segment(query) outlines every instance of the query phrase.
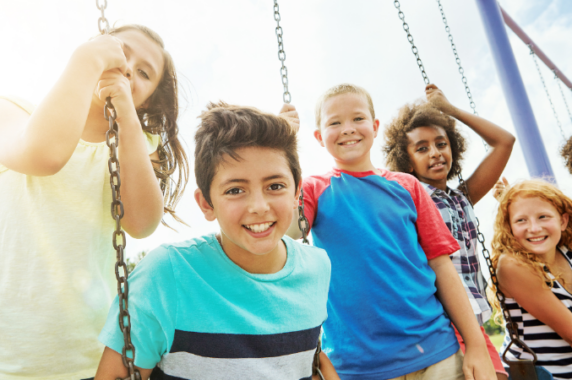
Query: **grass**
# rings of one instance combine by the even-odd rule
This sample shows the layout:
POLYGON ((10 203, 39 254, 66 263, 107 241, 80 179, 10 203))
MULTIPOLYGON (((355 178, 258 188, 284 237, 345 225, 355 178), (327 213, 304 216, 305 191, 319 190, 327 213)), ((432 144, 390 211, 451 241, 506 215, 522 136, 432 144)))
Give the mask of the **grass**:
POLYGON ((499 333, 501 334, 490 335, 489 337, 491 341, 497 350, 498 351, 500 352, 500 349, 502 345, 504 338, 504 333, 499 333))

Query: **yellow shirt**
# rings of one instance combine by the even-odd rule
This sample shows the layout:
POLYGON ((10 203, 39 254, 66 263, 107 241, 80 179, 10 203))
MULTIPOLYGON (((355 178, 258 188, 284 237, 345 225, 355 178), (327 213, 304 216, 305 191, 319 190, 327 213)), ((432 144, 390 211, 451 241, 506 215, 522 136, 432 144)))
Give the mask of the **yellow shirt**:
MULTIPOLYGON (((27 175, 9 170, 0 164, 0 380, 77 380, 94 376, 104 347, 96 340, 104 324, 112 300, 117 293, 114 270, 115 254, 111 241, 114 224, 111 214, 111 195, 108 166, 109 150, 105 142, 91 143, 80 140, 69 162, 56 175, 41 177, 27 175)), ((149 155, 155 151, 159 142, 159 136, 147 135, 149 155)), ((33 106, 26 102, 15 98, 6 98, 31 114, 33 106)))

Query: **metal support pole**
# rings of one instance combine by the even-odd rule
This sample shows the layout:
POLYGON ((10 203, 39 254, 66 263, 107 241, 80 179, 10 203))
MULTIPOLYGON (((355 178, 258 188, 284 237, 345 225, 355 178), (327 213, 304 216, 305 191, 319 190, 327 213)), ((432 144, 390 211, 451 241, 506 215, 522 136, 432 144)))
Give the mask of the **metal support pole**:
POLYGON ((496 0, 476 0, 497 71, 516 131, 519 142, 522 148, 529 173, 532 177, 543 177, 555 183, 554 175, 526 92, 507 34, 499 6, 496 0))

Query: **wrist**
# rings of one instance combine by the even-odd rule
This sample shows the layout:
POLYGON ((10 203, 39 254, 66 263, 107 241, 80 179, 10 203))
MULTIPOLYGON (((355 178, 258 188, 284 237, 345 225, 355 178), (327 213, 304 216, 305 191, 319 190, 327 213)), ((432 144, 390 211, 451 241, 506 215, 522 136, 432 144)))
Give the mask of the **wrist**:
POLYGON ((87 46, 88 43, 84 43, 77 48, 73 53, 70 60, 69 64, 73 66, 77 66, 85 73, 89 75, 93 75, 97 81, 101 75, 103 71, 103 65, 100 61, 87 46))

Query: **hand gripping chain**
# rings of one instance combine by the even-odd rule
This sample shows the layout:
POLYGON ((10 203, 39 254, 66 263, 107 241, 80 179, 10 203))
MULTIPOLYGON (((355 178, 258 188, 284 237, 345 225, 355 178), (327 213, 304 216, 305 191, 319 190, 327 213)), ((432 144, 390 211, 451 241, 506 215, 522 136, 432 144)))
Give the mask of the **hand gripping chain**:
MULTIPOLYGON (((115 221, 115 230, 112 236, 112 243, 116 253, 115 275, 117 280, 117 286, 119 310, 118 324, 123 334, 124 343, 122 351, 122 360, 124 365, 127 369, 129 374, 128 378, 116 380, 141 380, 140 372, 134 367, 135 352, 135 348, 131 341, 130 334, 131 325, 130 316, 128 309, 128 272, 124 256, 124 252, 126 244, 126 237, 125 233, 121 228, 121 219, 124 215, 124 207, 121 199, 120 188, 121 184, 120 175, 120 169, 117 151, 119 140, 118 130, 115 128, 116 112, 109 96, 104 107, 104 117, 109 123, 109 129, 106 133, 106 143, 110 150, 110 157, 108 161, 108 167, 110 174, 110 183, 112 195, 111 212, 112 217, 115 221), (129 358, 127 354, 131 350, 133 358, 129 358), (120 242, 117 241, 120 236, 120 242)), ((104 12, 107 6, 107 0, 102 5, 96 0, 96 6, 101 12, 101 16, 98 20, 98 26, 101 34, 109 34, 109 24, 105 16, 104 12), (103 23, 106 28, 101 28, 103 23)))

